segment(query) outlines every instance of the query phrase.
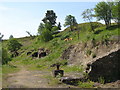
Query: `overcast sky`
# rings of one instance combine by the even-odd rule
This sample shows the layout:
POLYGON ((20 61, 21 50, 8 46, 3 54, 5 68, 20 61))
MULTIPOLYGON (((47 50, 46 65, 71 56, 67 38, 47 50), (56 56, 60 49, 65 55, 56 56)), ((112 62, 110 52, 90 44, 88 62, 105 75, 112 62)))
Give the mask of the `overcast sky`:
MULTIPOLYGON (((82 23, 85 22, 82 18, 81 14, 85 9, 89 9, 94 8, 97 3, 98 2, 0 2, 0 31, 3 35, 4 33, 4 39, 8 39, 10 35, 13 35, 15 38, 27 36, 29 35, 25 32, 28 31, 32 34, 36 35, 39 24, 44 17, 47 10, 54 10, 57 16, 57 23, 60 22, 63 26, 66 15, 72 15, 76 18, 78 23, 82 23)), ((66 28, 62 26, 62 29, 66 28)))

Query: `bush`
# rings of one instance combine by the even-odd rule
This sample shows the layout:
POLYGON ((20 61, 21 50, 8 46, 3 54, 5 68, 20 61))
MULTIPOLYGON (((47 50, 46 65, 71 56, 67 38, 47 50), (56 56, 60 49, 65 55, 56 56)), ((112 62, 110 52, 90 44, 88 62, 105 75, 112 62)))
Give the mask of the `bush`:
POLYGON ((44 30, 40 36, 40 40, 46 42, 51 40, 52 39, 53 39, 52 33, 46 28, 44 28, 44 30))
POLYGON ((11 59, 8 54, 7 50, 3 48, 2 49, 2 64, 7 64, 11 59))
POLYGON ((15 52, 21 48, 22 44, 21 44, 16 40, 18 39, 12 38, 10 39, 9 39, 7 44, 8 48, 8 50, 12 51, 10 52, 15 52))

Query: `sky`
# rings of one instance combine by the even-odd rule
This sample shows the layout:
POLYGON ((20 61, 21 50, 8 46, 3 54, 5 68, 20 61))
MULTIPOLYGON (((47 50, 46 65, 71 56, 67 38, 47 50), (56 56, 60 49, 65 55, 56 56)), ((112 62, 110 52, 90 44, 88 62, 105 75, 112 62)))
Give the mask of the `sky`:
POLYGON ((55 22, 61 22, 62 28, 62 29, 66 28, 63 26, 65 18, 67 15, 71 15, 75 16, 76 19, 78 23, 82 23, 85 22, 82 17, 81 15, 84 10, 86 9, 90 9, 95 7, 95 5, 99 2, 0 2, 0 32, 5 35, 3 39, 8 39, 10 35, 12 35, 16 38, 28 36, 29 35, 25 32, 28 31, 32 34, 35 35, 37 34, 37 30, 39 25, 41 21, 45 16, 46 11, 48 10, 52 10, 56 13, 57 17, 57 21, 55 22))

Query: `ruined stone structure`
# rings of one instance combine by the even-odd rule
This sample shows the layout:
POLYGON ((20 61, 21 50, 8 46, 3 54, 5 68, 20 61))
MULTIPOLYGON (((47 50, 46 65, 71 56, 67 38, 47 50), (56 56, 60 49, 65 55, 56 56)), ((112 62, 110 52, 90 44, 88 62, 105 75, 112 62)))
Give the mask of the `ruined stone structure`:
POLYGON ((44 57, 50 53, 50 51, 48 50, 43 49, 45 48, 42 48, 38 49, 38 51, 30 51, 25 54, 32 56, 30 57, 34 57, 39 58, 44 57))

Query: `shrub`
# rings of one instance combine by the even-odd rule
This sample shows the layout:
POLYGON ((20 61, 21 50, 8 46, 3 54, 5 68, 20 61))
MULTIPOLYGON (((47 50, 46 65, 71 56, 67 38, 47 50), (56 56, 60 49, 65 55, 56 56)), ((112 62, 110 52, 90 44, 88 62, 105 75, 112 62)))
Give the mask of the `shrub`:
POLYGON ((51 40, 52 39, 53 39, 52 33, 46 28, 44 28, 44 30, 40 36, 40 40, 46 42, 51 40))
POLYGON ((7 44, 8 48, 8 50, 12 51, 10 52, 15 52, 21 48, 22 44, 21 44, 16 40, 18 39, 12 38, 10 39, 9 39, 7 44))
POLYGON ((7 64, 11 59, 8 54, 7 50, 3 48, 2 49, 2 64, 7 64))

